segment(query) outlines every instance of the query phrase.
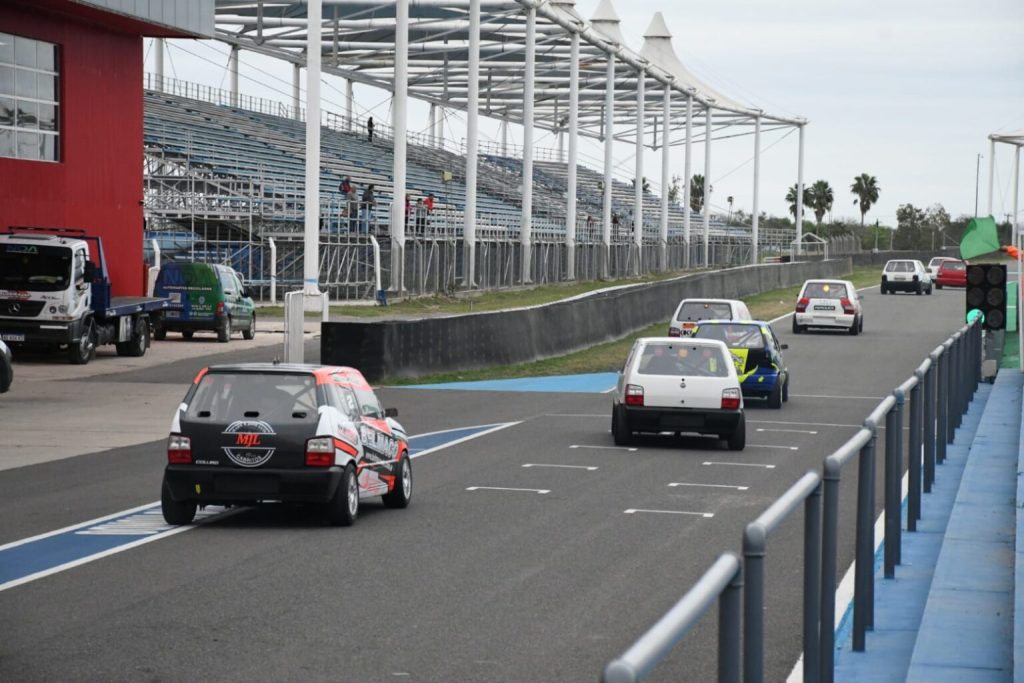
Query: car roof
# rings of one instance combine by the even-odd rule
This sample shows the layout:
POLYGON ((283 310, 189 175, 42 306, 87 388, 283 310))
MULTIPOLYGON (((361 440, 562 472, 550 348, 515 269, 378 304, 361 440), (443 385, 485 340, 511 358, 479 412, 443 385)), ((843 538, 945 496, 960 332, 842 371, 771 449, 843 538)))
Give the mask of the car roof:
POLYGON ((717 324, 742 325, 763 327, 766 326, 770 326, 770 322, 758 320, 736 320, 714 319, 699 321, 698 325, 701 326, 709 324, 717 324))
POLYGON ((707 298, 696 297, 692 298, 686 298, 681 301, 680 306, 684 303, 716 303, 739 304, 743 304, 742 301, 734 299, 729 299, 707 298))
POLYGON ((805 285, 811 283, 839 283, 852 286, 852 282, 846 280, 836 279, 809 279, 804 282, 805 285))

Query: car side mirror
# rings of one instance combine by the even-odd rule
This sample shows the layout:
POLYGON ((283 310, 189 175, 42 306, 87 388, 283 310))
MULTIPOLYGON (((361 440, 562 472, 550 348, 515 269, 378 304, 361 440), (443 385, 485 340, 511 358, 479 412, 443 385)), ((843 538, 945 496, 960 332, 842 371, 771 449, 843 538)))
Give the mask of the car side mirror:
POLYGON ((781 350, 786 350, 789 348, 788 345, 789 344, 781 344, 780 347, 781 350))
POLYGON ((96 277, 96 264, 90 260, 86 260, 83 273, 83 278, 84 282, 92 284, 96 277))
POLYGON ((398 409, 392 407, 390 408, 385 408, 385 418, 398 418, 398 409))

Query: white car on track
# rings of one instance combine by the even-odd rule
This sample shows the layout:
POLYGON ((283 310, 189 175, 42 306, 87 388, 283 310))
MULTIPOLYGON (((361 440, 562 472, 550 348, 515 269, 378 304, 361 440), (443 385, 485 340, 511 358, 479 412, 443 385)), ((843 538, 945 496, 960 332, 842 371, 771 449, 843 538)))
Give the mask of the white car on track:
POLYGON ((959 261, 960 259, 953 257, 933 257, 929 262, 927 268, 929 274, 933 282, 936 280, 938 274, 938 270, 942 263, 946 261, 959 261))
POLYGON ((893 293, 897 291, 914 292, 918 295, 925 293, 931 296, 933 287, 933 279, 921 261, 909 259, 888 260, 883 270, 881 278, 881 294, 893 293))
POLYGON ((864 315, 862 304, 855 287, 851 282, 840 280, 814 279, 805 282, 798 297, 793 318, 792 328, 793 334, 799 334, 810 328, 846 329, 852 335, 856 335, 863 331, 864 315))
POLYGON ((636 340, 620 375, 613 398, 612 415, 612 432, 616 444, 625 445, 631 442, 635 433, 694 433, 714 436, 726 440, 730 450, 742 451, 745 446, 745 428, 744 407, 739 380, 729 352, 723 341, 710 339, 648 337, 636 340))
POLYGON ((751 320, 751 315, 745 303, 739 300, 721 299, 688 298, 681 301, 672 317, 668 331, 668 336, 673 337, 687 336, 691 334, 701 320, 723 320, 744 321, 751 320))

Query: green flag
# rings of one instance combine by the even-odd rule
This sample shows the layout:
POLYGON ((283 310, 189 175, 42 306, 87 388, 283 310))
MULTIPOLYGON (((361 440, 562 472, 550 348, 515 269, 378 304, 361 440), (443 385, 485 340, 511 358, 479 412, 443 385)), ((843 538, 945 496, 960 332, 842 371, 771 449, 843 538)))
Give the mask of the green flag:
POLYGON ((999 250, 999 246, 996 223, 992 216, 975 218, 971 220, 962 238, 960 245, 960 254, 962 259, 970 259, 999 250))

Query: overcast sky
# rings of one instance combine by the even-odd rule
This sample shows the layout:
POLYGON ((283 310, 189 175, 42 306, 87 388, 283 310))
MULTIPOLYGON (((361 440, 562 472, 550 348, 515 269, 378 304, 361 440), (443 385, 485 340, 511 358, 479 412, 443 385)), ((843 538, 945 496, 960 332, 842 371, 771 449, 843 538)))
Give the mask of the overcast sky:
MULTIPOLYGON (((878 205, 866 217, 894 225, 897 205, 942 203, 953 216, 974 213, 976 154, 982 154, 979 211, 984 214, 987 205, 988 133, 1024 129, 1024 0, 862 0, 856 3, 827 0, 618 0, 615 4, 627 42, 637 51, 654 11, 662 11, 683 64, 717 90, 769 112, 806 117, 805 183, 825 178, 835 190, 834 216, 860 218, 849 190, 853 177, 864 171, 876 176, 882 191, 878 205)), ((749 211, 751 205, 753 140, 743 139, 713 144, 713 205, 724 212, 727 196, 734 196, 734 206, 749 211)), ((763 138, 761 208, 774 215, 786 214, 785 191, 796 180, 797 134, 774 133, 763 138)), ((193 41, 170 41, 167 75, 227 88, 226 51, 222 45, 193 41)), ((241 91, 288 102, 290 95, 291 66, 243 52, 241 91)), ((1001 218, 1012 211, 1012 148, 997 144, 994 213, 1001 218)), ((358 108, 386 121, 389 116, 387 93, 356 86, 358 108)), ((342 111, 343 82, 327 77, 324 108, 342 111)), ((660 171, 660 153, 647 152, 644 175, 658 183, 660 171)), ((410 107, 410 131, 426 127, 426 105, 410 107)), ((633 169, 632 148, 621 144, 614 156, 622 169, 633 169)), ((600 147, 581 145, 582 162, 599 167, 600 147)), ((463 138, 460 116, 453 115, 448 127, 450 137, 463 138)), ((576 8, 589 19, 599 0, 581 0, 576 8)), ((672 174, 683 174, 682 149, 672 157, 672 174)), ((703 147, 695 146, 694 173, 703 171, 703 147)), ((497 139, 497 124, 482 124, 483 138, 497 139)), ((537 145, 555 147, 552 137, 538 132, 537 145)), ((147 71, 152 70, 153 52, 147 41, 147 71)))

